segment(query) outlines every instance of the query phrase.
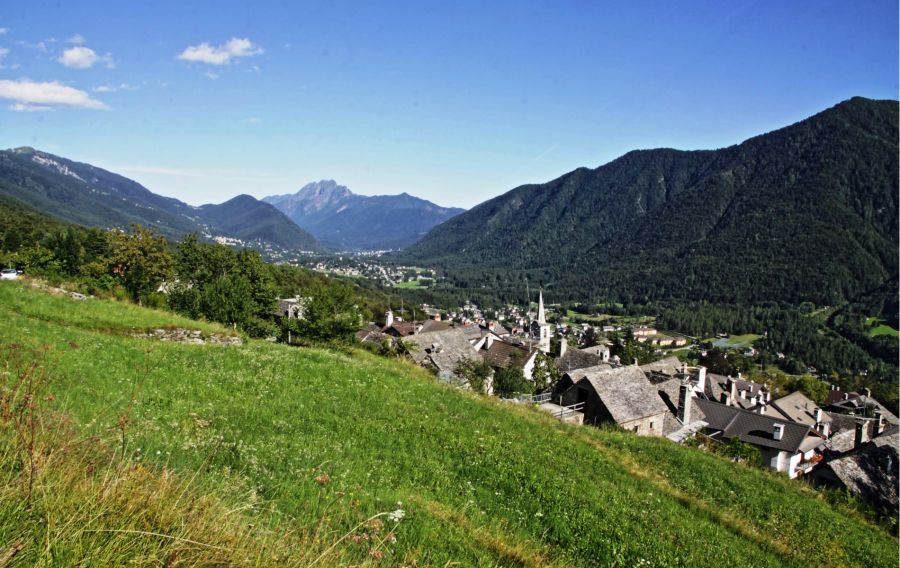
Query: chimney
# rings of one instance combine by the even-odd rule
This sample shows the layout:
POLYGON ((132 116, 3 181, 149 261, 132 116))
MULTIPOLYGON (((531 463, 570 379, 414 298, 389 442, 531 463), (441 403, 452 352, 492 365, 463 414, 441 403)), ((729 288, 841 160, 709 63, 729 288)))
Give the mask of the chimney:
POLYGON ((394 317, 393 312, 389 309, 386 313, 386 322, 385 327, 390 327, 394 322, 394 317))
POLYGON ((737 406, 737 385, 736 381, 729 377, 730 391, 729 404, 733 406, 737 406))
POLYGON ((706 374, 707 370, 706 367, 701 366, 698 367, 697 384, 697 388, 699 392, 704 393, 706 392, 706 374))
POLYGON ((822 423, 823 417, 823 413, 822 409, 817 407, 814 412, 815 416, 815 421, 817 429, 822 423))
POLYGON ((869 388, 865 388, 864 391, 865 395, 867 398, 871 398, 871 391, 869 388))
POLYGON ((723 392, 720 396, 720 402, 724 405, 728 405, 729 401, 728 394, 723 392))
POLYGON ((559 357, 562 358, 565 354, 567 350, 567 340, 564 336, 560 339, 559 346, 559 357))
POLYGON ((683 382, 680 387, 677 413, 678 419, 684 424, 690 423, 692 410, 692 388, 689 382, 683 382))
POLYGON ((773 439, 777 441, 782 441, 785 425, 777 422, 774 426, 773 439))
POLYGON ((876 435, 880 434, 884 431, 885 427, 885 420, 882 412, 879 408, 874 411, 874 416, 877 420, 876 431, 876 435))
POLYGON ((858 420, 855 425, 855 429, 854 448, 861 446, 864 443, 868 441, 867 422, 862 420, 858 420))
POLYGON ((843 400, 847 400, 849 399, 849 395, 848 393, 844 393, 843 396, 843 400))
POLYGON ((486 349, 490 349, 491 348, 494 341, 493 335, 489 334, 486 337, 486 349))

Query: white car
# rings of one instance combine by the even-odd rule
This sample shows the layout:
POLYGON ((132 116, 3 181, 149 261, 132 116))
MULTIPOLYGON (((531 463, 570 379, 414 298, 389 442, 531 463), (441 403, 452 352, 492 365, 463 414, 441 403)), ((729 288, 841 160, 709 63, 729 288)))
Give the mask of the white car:
POLYGON ((0 280, 15 280, 19 278, 19 274, 17 270, 11 268, 7 268, 0 271, 0 280))

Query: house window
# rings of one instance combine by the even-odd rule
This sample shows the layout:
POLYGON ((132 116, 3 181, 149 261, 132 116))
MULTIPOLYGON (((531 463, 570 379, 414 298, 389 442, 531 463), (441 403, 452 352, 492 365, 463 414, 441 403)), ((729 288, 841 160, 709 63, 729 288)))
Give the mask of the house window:
POLYGON ((633 432, 637 433, 639 429, 639 426, 634 426, 633 428, 633 432))
POLYGON ((651 420, 650 425, 650 430, 653 430, 654 428, 654 424, 651 420))

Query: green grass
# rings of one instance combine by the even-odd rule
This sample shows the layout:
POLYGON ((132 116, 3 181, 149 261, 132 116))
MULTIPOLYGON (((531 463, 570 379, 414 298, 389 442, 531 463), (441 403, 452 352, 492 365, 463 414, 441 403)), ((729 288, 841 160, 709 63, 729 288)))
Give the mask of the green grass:
POLYGON ((705 341, 711 341, 714 346, 718 347, 736 349, 741 349, 751 347, 753 343, 762 337, 761 335, 753 334, 746 334, 742 335, 730 335, 727 339, 713 338, 708 339, 705 341))
POLYGON ((420 281, 416 280, 412 280, 408 281, 405 281, 394 284, 394 288, 407 289, 426 289, 429 287, 421 285, 420 281))
POLYGON ((900 337, 900 331, 888 325, 882 320, 876 317, 866 318, 866 324, 870 327, 869 334, 871 337, 875 337, 885 335, 892 337, 900 337))
MULTIPOLYGON (((395 528, 397 542, 383 547, 386 563, 396 565, 559 566, 718 566, 725 557, 733 566, 897 566, 897 540, 845 509, 828 503, 803 484, 656 439, 639 438, 623 432, 564 425, 532 409, 512 406, 437 384, 430 375, 405 363, 358 352, 344 354, 318 349, 301 349, 253 341, 241 347, 173 344, 108 333, 112 321, 154 328, 166 314, 115 303, 75 302, 15 286, 0 286, 0 343, 50 347, 56 409, 73 417, 79 431, 118 445, 120 417, 127 413, 126 454, 130 461, 192 479, 194 488, 219 495, 224 503, 245 501, 250 513, 264 518, 258 522, 298 536, 317 549, 339 541, 327 564, 358 564, 370 561, 371 542, 342 539, 372 515, 400 508, 406 515, 395 528), (88 310, 98 309, 97 329, 91 329, 88 310)), ((0 501, 0 547, 20 537, 41 550, 54 534, 39 523, 23 525, 10 500, 0 501)), ((95 526, 118 527, 115 516, 95 518, 95 526)), ((50 566, 52 559, 42 555, 36 559, 50 566)))

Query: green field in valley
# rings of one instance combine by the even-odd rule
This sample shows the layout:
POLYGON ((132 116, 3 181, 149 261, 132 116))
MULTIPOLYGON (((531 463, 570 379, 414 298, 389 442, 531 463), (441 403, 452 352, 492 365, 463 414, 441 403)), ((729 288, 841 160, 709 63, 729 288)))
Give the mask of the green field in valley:
POLYGON ((0 340, 6 371, 0 384, 8 396, 22 362, 41 361, 50 381, 38 407, 50 417, 33 431, 10 417, 29 414, 0 413, 0 547, 17 547, 11 565, 186 565, 613 566, 898 566, 898 541, 844 505, 834 504, 801 482, 657 439, 641 438, 625 432, 564 425, 539 412, 440 385, 430 374, 406 363, 356 351, 295 348, 253 340, 241 346, 195 345, 129 337, 133 330, 172 326, 226 334, 224 329, 112 301, 76 301, 5 282, 0 287, 0 340), (23 462, 21 442, 30 432, 47 444, 23 462))

